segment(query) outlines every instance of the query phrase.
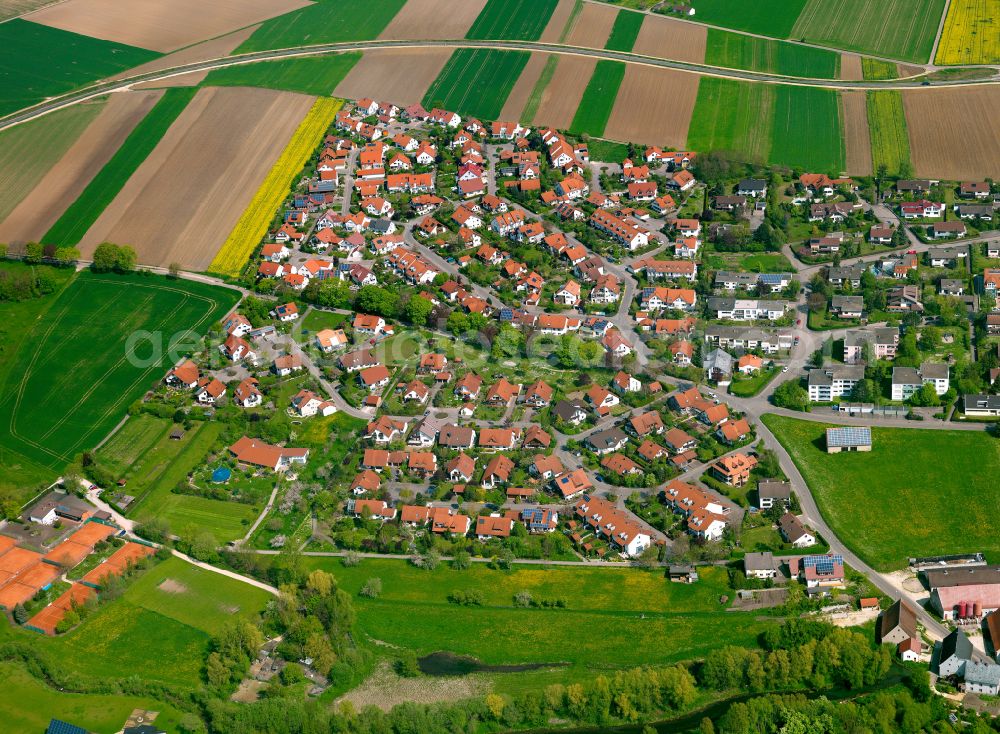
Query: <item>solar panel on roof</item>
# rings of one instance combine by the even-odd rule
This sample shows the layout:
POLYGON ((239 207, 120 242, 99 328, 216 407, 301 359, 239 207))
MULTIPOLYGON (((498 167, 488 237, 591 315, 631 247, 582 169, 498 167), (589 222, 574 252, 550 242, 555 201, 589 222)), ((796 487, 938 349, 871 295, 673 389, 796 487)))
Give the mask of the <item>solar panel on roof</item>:
POLYGON ((843 566, 843 558, 840 554, 835 554, 830 556, 807 556, 802 561, 803 568, 814 568, 818 574, 827 574, 832 573, 835 567, 839 565, 843 566))
POLYGON ((827 441, 828 445, 838 446, 871 444, 871 430, 867 427, 842 427, 827 429, 827 441))

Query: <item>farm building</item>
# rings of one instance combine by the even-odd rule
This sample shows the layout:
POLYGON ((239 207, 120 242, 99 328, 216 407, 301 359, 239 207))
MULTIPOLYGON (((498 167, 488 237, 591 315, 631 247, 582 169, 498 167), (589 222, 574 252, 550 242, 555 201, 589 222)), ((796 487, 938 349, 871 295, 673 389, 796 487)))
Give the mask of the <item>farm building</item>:
POLYGON ((843 427, 839 428, 827 428, 826 433, 826 441, 827 453, 831 454, 845 452, 868 452, 872 450, 872 444, 871 429, 867 427, 843 427))

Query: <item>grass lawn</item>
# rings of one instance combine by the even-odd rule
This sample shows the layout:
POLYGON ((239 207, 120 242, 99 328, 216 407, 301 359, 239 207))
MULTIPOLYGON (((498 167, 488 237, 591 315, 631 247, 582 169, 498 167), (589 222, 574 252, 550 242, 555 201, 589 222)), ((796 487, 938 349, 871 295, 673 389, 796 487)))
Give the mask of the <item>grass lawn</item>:
POLYGON ((724 611, 717 598, 728 593, 725 569, 706 567, 699 583, 692 585, 670 584, 659 570, 518 566, 511 572, 494 571, 479 563, 465 571, 455 571, 443 564, 431 573, 413 567, 404 560, 365 559, 355 568, 346 568, 336 559, 308 558, 305 563, 332 571, 344 589, 355 595, 368 578, 381 578, 383 591, 379 599, 356 598, 360 628, 372 638, 413 649, 421 654, 442 650, 471 655, 491 664, 568 661, 573 664, 566 675, 576 679, 586 672, 649 664, 653 665, 698 657, 722 642, 750 646, 764 625, 752 616, 724 611), (547 610, 514 608, 513 596, 524 589, 536 599, 565 598, 567 608, 547 610), (461 607, 449 603, 446 596, 455 590, 480 590, 486 598, 482 607, 461 607))
POLYGON ((115 426, 129 404, 141 396, 151 383, 159 379, 170 360, 170 342, 190 342, 192 333, 202 334, 233 306, 237 297, 235 292, 198 283, 170 280, 156 276, 95 274, 82 271, 29 327, 12 358, 0 392, 0 446, 56 473, 78 453, 93 447, 115 426))
POLYGON ((100 607, 71 632, 55 638, 44 637, 32 632, 12 629, 8 624, 0 624, 0 642, 12 638, 29 642, 44 652, 58 657, 63 668, 92 680, 118 680, 134 671, 140 671, 145 680, 192 688, 200 686, 203 665, 211 636, 218 632, 228 620, 241 616, 254 617, 262 610, 270 595, 255 587, 193 566, 177 558, 171 558, 150 568, 128 586, 121 597, 100 607), (175 582, 164 588, 160 587, 166 579, 175 582))
POLYGON ((558 56, 553 54, 548 56, 545 64, 536 82, 526 103, 521 116, 528 124, 532 123, 540 105, 541 99, 544 92, 554 75, 558 61, 558 56))
POLYGON ((617 142, 595 138, 591 138, 588 142, 588 146, 590 157, 592 161, 612 162, 619 162, 628 156, 629 149, 626 143, 617 142))
POLYGON ((585 133, 596 136, 602 135, 614 106, 619 87, 624 77, 626 66, 623 62, 600 60, 596 65, 591 78, 585 90, 570 127, 573 133, 585 133))
POLYGON ((844 319, 839 316, 831 314, 827 311, 821 312, 810 311, 807 317, 807 328, 817 331, 841 329, 859 325, 859 322, 855 319, 844 319))
POLYGON ((129 508, 129 515, 141 522, 152 517, 166 519, 173 533, 189 538, 204 530, 211 532, 221 544, 243 536, 263 507, 232 501, 225 501, 192 495, 175 493, 170 490, 186 479, 188 473, 202 466, 208 453, 222 430, 221 423, 206 423, 191 430, 179 442, 168 438, 169 427, 135 465, 126 492, 137 498, 134 506, 129 508))
POLYGON ((700 79, 695 107, 688 137, 688 148, 692 150, 716 150, 737 152, 753 161, 767 161, 771 148, 771 136, 774 125, 775 85, 756 84, 706 76, 700 79))
POLYGON ((337 329, 341 328, 347 319, 347 315, 333 312, 311 309, 307 315, 301 321, 300 332, 308 339, 312 339, 318 331, 325 329, 337 329))
POLYGON ((755 375, 746 379, 734 380, 729 387, 729 393, 736 396, 743 397, 751 397, 762 391, 781 371, 781 367, 774 367, 770 369, 763 369, 755 375))
POLYGON ((618 12, 610 35, 605 45, 605 49, 627 52, 631 52, 645 17, 644 14, 622 9, 618 12))
POLYGON ((489 0, 468 31, 465 38, 472 39, 519 40, 538 40, 545 28, 559 0, 489 0))
POLYGON ((944 0, 844 0, 834 3, 823 0, 808 0, 791 31, 790 38, 838 48, 908 61, 926 63, 929 59, 945 3, 944 0))
POLYGON ((197 88, 168 88, 162 97, 132 131, 112 157, 91 181, 46 234, 43 239, 45 243, 59 246, 76 245, 145 159, 194 96, 197 88))
MULTIPOLYGON (((211 532, 220 543, 243 537, 263 507, 234 501, 230 502, 185 494, 175 494, 172 489, 187 479, 188 473, 202 467, 208 454, 222 430, 220 423, 198 423, 177 442, 169 437, 173 422, 141 415, 130 419, 99 451, 97 456, 99 463, 128 480, 124 491, 136 498, 128 514, 141 522, 153 516, 166 519, 174 533, 189 538, 204 530, 211 532)), ((267 488, 264 497, 271 493, 267 488)))
POLYGON ((706 63, 729 68, 754 70, 794 76, 835 79, 838 75, 840 54, 832 51, 807 47, 780 41, 744 35, 710 27, 706 50, 706 63))
POLYGON ((23 666, 12 663, 0 663, 0 677, 5 681, 0 690, 0 717, 7 732, 43 732, 53 717, 73 723, 97 734, 111 734, 120 730, 134 708, 159 711, 155 724, 169 731, 176 731, 182 713, 172 707, 154 699, 111 695, 64 693, 51 688, 33 676, 23 666))
POLYGON ((842 171, 846 164, 845 142, 843 137, 840 100, 837 92, 818 88, 778 85, 775 90, 774 122, 771 139, 770 162, 791 167, 800 167, 812 171, 827 171, 834 173, 842 171))
POLYGON ((862 57, 862 66, 863 78, 866 80, 890 80, 898 77, 898 69, 896 64, 867 57, 862 57))
POLYGON ((440 107, 462 114, 488 119, 497 119, 509 94, 530 57, 530 53, 525 51, 501 51, 485 49, 458 49, 453 53, 435 81, 430 85, 423 98, 425 108, 440 107))
POLYGON ((730 0, 693 0, 692 4, 696 10, 695 21, 778 38, 788 38, 807 0, 762 0, 752 3, 735 3, 730 0))
POLYGON ((158 53, 144 49, 99 39, 16 18, 0 25, 0 94, 0 116, 36 103, 48 97, 57 95, 139 65, 158 57, 158 53))
MULTIPOLYGON (((59 160, 84 130, 104 108, 105 99, 71 106, 46 115, 26 123, 0 132, 0 220, 5 219, 59 160)), ((11 24, 5 22, 0 29, 11 24)))
POLYGON ((910 151, 906 120, 901 93, 896 90, 869 90, 867 94, 867 112, 871 144, 873 165, 876 171, 881 164, 886 165, 890 175, 898 174, 904 164, 910 165, 910 151))
POLYGON ((266 21, 233 53, 237 53, 357 40, 369 40, 377 37, 404 5, 406 0, 319 0, 315 3, 266 21))
POLYGON ((245 65, 225 67, 211 71, 203 82, 203 86, 233 86, 256 87, 290 91, 319 96, 328 96, 362 56, 359 51, 340 54, 278 60, 245 65))
POLYGON ((992 563, 1000 560, 1000 545, 991 523, 1000 508, 995 479, 1000 471, 1000 442, 983 432, 873 428, 873 452, 826 455, 824 448, 824 424, 765 414, 762 419, 791 454, 811 490, 826 521, 841 540, 869 564, 882 571, 905 567, 908 557, 984 551, 992 563))

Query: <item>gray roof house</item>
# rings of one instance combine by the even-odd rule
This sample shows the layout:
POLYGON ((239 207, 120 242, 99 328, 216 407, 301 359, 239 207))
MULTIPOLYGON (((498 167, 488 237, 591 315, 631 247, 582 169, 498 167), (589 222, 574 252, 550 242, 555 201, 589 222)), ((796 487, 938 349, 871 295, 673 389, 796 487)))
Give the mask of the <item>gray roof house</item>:
POLYGON ((758 578, 762 579, 775 578, 777 571, 777 565, 771 551, 755 552, 747 553, 744 557, 744 564, 745 574, 747 578, 758 578))
POLYGON ((758 482, 758 507, 761 509, 768 509, 779 503, 787 506, 790 499, 791 491, 791 486, 789 482, 783 481, 766 480, 758 482))
POLYGON ((973 646, 962 630, 954 630, 941 642, 938 670, 938 674, 943 677, 963 674, 967 663, 973 659, 973 646))
POLYGON ((729 384, 732 373, 733 363, 733 358, 728 352, 717 348, 708 353, 703 359, 703 366, 707 379, 721 385, 729 384))
POLYGON ((609 453, 617 450, 623 447, 628 441, 628 436, 621 429, 615 428, 599 431, 593 433, 587 437, 586 442, 596 453, 601 454, 609 453))
POLYGON ((860 317, 864 309, 864 300, 863 296, 855 296, 833 295, 831 302, 830 312, 841 316, 845 318, 860 317))
POLYGON ((1000 664, 970 661, 966 664, 964 672, 964 690, 969 693, 996 695, 1000 692, 1000 664))
POLYGON ((588 413, 586 406, 581 401, 575 400, 560 400, 552 406, 552 414, 556 416, 561 421, 569 423, 578 424, 586 420, 588 413))

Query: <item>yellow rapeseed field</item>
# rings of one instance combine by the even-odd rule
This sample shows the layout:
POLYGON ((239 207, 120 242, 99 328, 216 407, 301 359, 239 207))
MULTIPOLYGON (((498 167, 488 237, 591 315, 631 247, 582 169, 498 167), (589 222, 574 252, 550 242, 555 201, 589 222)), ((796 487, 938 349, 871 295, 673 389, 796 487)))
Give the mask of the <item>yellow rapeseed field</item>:
POLYGON ((942 65, 983 64, 1000 62, 1000 0, 952 0, 946 19, 935 62, 942 65))
POLYGON ((209 267, 209 272, 221 275, 238 276, 256 247, 261 242, 274 215, 288 194, 294 179, 300 172, 332 122, 336 113, 343 104, 343 100, 332 98, 319 98, 302 121, 283 152, 270 171, 209 267))

